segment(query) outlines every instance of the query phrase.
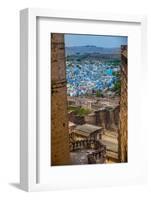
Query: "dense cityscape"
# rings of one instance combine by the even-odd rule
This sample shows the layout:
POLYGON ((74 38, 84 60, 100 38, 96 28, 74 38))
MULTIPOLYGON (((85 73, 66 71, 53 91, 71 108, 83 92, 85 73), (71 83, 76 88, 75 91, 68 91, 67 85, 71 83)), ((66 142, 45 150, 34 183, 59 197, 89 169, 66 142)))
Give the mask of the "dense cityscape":
POLYGON ((115 84, 117 83, 118 79, 117 74, 119 73, 120 69, 119 64, 115 66, 115 62, 108 62, 102 63, 104 62, 99 62, 89 63, 89 61, 85 61, 87 62, 81 64, 77 63, 73 64, 73 63, 68 61, 67 63, 67 67, 66 71, 67 75, 67 87, 68 95, 71 96, 88 95, 99 92, 102 92, 107 89, 112 90, 114 90, 115 84))

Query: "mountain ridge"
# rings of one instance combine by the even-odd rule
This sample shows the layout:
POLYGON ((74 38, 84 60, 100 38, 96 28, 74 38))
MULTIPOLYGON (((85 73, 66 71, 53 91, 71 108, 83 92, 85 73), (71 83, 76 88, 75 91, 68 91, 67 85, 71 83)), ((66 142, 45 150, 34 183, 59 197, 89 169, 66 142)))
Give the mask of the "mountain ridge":
POLYGON ((71 55, 73 55, 80 54, 80 55, 88 53, 92 53, 107 54, 120 54, 120 48, 118 47, 104 48, 106 47, 100 47, 93 45, 86 45, 82 46, 66 46, 65 48, 66 56, 71 55))

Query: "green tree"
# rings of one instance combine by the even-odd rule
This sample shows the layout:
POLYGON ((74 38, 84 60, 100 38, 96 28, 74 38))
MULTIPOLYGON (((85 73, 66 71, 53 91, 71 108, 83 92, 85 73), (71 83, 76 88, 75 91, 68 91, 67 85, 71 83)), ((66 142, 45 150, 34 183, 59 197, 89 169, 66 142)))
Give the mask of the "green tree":
POLYGON ((96 93, 96 97, 103 97, 103 93, 102 95, 101 91, 98 90, 96 93))
POLYGON ((113 90, 113 91, 117 93, 118 94, 120 94, 121 87, 121 83, 120 79, 118 80, 117 81, 114 85, 113 90))

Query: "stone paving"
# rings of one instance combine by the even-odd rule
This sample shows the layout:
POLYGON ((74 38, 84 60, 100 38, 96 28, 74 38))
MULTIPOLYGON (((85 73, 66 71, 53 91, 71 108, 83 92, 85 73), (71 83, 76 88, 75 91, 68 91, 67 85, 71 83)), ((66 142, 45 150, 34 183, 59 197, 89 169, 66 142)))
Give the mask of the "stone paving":
POLYGON ((71 163, 74 165, 77 165, 88 164, 88 162, 87 155, 93 152, 94 152, 96 151, 91 149, 87 149, 85 150, 81 150, 73 152, 70 152, 71 163))

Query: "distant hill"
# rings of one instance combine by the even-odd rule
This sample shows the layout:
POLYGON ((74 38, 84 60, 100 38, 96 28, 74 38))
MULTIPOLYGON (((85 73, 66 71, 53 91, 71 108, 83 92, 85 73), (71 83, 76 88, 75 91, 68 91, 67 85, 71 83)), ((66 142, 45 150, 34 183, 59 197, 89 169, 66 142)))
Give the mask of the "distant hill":
POLYGON ((120 54, 120 48, 107 48, 99 47, 91 45, 88 45, 84 46, 79 46, 65 47, 66 56, 75 55, 81 54, 79 55, 95 53, 96 54, 120 54))

